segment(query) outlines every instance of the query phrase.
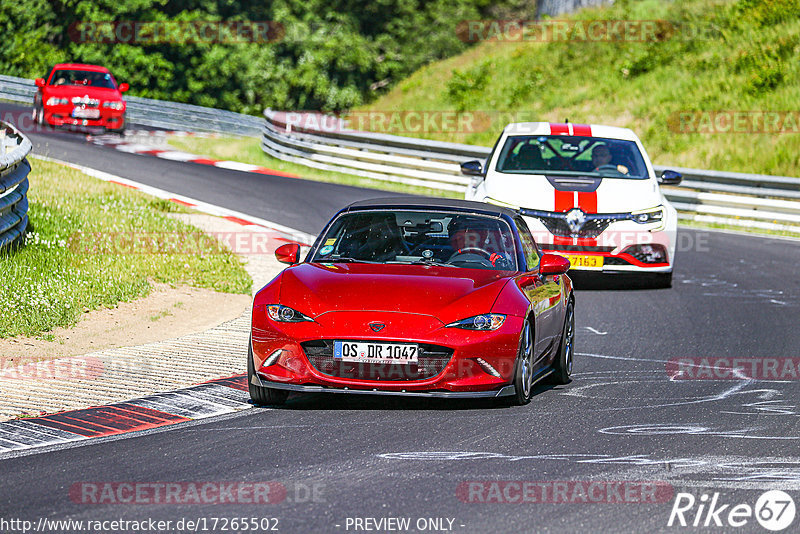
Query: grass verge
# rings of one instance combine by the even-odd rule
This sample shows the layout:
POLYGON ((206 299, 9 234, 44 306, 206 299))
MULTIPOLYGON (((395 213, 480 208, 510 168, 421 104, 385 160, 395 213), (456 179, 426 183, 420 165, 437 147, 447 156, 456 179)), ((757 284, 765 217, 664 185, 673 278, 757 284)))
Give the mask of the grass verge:
POLYGON ((463 194, 398 183, 359 177, 343 173, 322 170, 280 160, 267 155, 261 150, 259 137, 223 137, 211 138, 189 137, 168 137, 169 145, 179 150, 222 160, 229 160, 261 166, 283 172, 295 174, 305 179, 360 187, 385 191, 392 191, 411 194, 457 198, 463 198, 463 194))
POLYGON ((152 282, 208 288, 223 292, 249 294, 251 282, 239 258, 227 250, 221 250, 212 240, 200 238, 199 230, 168 216, 170 212, 186 211, 181 206, 87 176, 80 172, 55 163, 34 160, 30 176, 29 215, 32 227, 24 246, 12 251, 0 251, 0 270, 3 274, 3 289, 0 293, 0 337, 41 335, 54 328, 74 325, 84 311, 107 307, 148 295, 152 282), (187 242, 193 247, 174 248, 174 244, 187 242))

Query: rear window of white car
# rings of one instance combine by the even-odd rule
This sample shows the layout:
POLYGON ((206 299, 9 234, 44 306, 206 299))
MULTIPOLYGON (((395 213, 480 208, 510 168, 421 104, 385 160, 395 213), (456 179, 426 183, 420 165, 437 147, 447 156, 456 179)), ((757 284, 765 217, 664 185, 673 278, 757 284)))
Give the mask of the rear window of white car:
POLYGON ((516 174, 559 174, 632 179, 644 179, 648 177, 646 165, 637 145, 632 141, 606 138, 558 135, 521 135, 509 136, 501 150, 496 167, 497 172, 516 174))

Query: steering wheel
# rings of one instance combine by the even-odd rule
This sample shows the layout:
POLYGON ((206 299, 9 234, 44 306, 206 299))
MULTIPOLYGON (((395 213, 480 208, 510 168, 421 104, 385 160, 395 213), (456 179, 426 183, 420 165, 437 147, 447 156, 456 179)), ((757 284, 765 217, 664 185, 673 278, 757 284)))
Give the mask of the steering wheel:
POLYGON ((610 164, 605 164, 596 168, 595 171, 608 170, 612 170, 616 172, 619 172, 616 165, 610 164))
POLYGON ((473 255, 477 255, 484 256, 480 262, 468 262, 471 263, 481 263, 482 265, 494 267, 490 260, 492 254, 489 252, 479 247, 466 247, 459 250, 448 259, 447 263, 453 263, 453 260, 460 256, 473 255))
POLYGON ((487 259, 491 259, 491 253, 479 247, 466 247, 458 250, 452 257, 454 257, 463 254, 478 253, 484 255, 487 259))

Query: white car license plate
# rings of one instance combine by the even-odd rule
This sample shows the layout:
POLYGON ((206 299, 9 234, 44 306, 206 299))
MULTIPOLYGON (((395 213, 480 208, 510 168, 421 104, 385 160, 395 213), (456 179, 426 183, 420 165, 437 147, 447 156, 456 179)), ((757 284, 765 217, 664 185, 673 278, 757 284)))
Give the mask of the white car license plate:
POLYGON ((98 119, 100 116, 100 110, 93 108, 77 108, 73 108, 72 117, 75 118, 98 119))
POLYGON ((418 346, 411 344, 383 343, 374 342, 334 341, 334 358, 343 362, 369 363, 376 364, 418 364, 418 346))

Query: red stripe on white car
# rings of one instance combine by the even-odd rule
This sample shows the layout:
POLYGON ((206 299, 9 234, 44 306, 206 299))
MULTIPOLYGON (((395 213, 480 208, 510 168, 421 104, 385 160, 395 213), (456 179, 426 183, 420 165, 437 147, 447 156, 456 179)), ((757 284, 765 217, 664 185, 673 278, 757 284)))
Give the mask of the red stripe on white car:
POLYGON ((551 135, 570 135, 569 127, 569 123, 550 123, 551 135))
POLYGON ((574 198, 573 192, 555 190, 554 207, 554 212, 564 212, 568 211, 574 207, 574 198))
POLYGON ((591 129, 590 125, 582 124, 572 124, 573 135, 580 136, 588 136, 588 137, 592 136, 591 129))
POLYGON ((597 192, 578 192, 577 194, 578 200, 577 205, 580 209, 586 213, 597 213, 597 192))

